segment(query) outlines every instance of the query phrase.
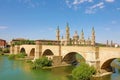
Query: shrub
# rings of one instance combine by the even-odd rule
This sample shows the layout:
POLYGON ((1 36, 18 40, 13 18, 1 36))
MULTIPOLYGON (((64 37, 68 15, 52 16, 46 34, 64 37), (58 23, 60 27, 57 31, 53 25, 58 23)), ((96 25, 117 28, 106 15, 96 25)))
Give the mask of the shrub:
POLYGON ((120 62, 120 58, 116 59, 119 61, 117 62, 120 62))
POLYGON ((82 63, 81 64, 74 69, 73 68, 72 74, 73 78, 77 80, 90 80, 91 76, 94 74, 95 74, 96 71, 95 71, 94 67, 90 67, 88 64, 82 63))
POLYGON ((9 48, 4 48, 3 51, 5 53, 9 53, 10 52, 9 48))
POLYGON ((7 57, 10 59, 15 59, 15 54, 11 54, 7 57))
POLYGON ((51 66, 52 65, 52 61, 50 59, 49 61, 47 57, 41 57, 43 58, 36 59, 33 64, 32 68, 35 69, 41 68, 47 66, 51 66))
POLYGON ((1 52, 0 50, 0 54, 3 54, 2 50, 1 52))
POLYGON ((3 51, 1 47, 0 50, 1 51, 3 51))
POLYGON ((27 54, 25 53, 18 53, 17 55, 16 53, 16 58, 25 58, 26 55, 27 57, 27 54))

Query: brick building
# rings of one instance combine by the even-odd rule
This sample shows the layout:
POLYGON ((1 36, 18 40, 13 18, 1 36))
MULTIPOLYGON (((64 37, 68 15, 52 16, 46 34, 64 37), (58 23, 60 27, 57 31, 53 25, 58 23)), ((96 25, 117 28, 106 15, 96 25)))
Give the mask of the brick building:
POLYGON ((0 39, 0 48, 4 48, 5 47, 7 43, 6 44, 6 40, 0 39))

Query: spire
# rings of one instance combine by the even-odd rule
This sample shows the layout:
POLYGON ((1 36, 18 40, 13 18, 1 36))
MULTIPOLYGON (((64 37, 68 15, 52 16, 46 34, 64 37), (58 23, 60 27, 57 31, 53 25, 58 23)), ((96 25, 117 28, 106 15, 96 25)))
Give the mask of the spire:
POLYGON ((92 30, 91 41, 91 45, 95 46, 95 31, 93 26, 92 30))
POLYGON ((59 26, 57 26, 57 30, 59 31, 59 26))
POLYGON ((111 39, 111 47, 113 47, 113 41, 111 39))
POLYGON ((82 37, 79 39, 84 40, 84 34, 83 29, 82 29, 80 37, 82 37))
POLYGON ((93 26, 92 29, 92 34, 95 35, 95 31, 93 26))
POLYGON ((58 25, 56 32, 56 39, 59 40, 60 40, 60 32, 59 27, 58 25))
POLYGON ((106 46, 109 46, 109 41, 107 39, 106 46))
POLYGON ((69 30, 69 23, 67 23, 66 26, 66 30, 69 30))
POLYGON ((66 29, 66 40, 69 41, 70 37, 70 31, 69 33, 70 28, 69 30, 69 24, 67 22, 66 29))

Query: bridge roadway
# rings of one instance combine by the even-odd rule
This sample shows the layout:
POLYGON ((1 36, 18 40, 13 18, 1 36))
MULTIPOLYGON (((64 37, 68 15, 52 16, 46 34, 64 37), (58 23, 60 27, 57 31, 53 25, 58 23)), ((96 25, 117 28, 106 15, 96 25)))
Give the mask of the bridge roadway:
POLYGON ((17 54, 21 52, 25 52, 26 53, 28 57, 32 57, 33 59, 37 59, 41 57, 42 56, 46 56, 50 59, 54 59, 53 60, 54 65, 61 65, 62 63, 66 63, 70 64, 75 58, 75 54, 79 54, 84 58, 85 62, 89 64, 90 65, 94 66, 98 71, 104 70, 106 71, 110 71, 112 70, 110 64, 114 59, 119 58, 120 58, 120 48, 108 47, 101 47, 85 46, 68 46, 52 45, 19 45, 21 46, 16 45, 16 46, 10 48, 11 55, 12 54, 17 54))

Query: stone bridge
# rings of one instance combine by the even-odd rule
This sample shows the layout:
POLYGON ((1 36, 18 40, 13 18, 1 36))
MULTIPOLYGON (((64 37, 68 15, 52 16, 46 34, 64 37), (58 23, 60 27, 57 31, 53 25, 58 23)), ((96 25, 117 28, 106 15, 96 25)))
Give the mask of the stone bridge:
POLYGON ((10 52, 11 50, 11 54, 17 54, 23 52, 25 52, 26 53, 28 57, 30 57, 34 59, 37 59, 41 57, 42 56, 47 56, 48 58, 53 60, 53 64, 56 65, 60 65, 64 63, 70 64, 71 63, 74 61, 76 56, 74 55, 78 54, 82 56, 86 63, 87 63, 94 66, 96 69, 101 71, 102 70, 110 71, 111 67, 110 64, 114 59, 119 58, 120 58, 120 48, 108 47, 102 47, 86 46, 69 46, 53 45, 23 45, 17 46, 17 45, 13 47, 11 47, 10 52))

